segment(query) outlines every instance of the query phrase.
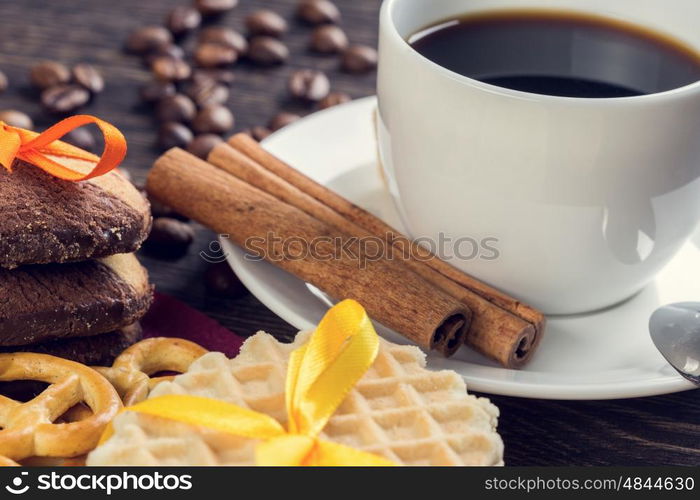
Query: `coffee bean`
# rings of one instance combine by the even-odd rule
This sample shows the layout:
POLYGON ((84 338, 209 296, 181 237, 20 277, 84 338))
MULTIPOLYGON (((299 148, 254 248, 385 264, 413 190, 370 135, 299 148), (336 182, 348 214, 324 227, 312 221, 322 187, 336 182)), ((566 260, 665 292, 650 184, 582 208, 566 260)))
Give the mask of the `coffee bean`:
POLYGON ((191 76, 191 68, 184 60, 170 56, 161 56, 154 59, 151 65, 151 68, 155 76, 159 79, 165 81, 180 81, 185 80, 191 76))
POLYGON ((272 132, 271 130, 265 127, 259 126, 255 126, 247 132, 251 137, 257 141, 261 141, 268 137, 272 132))
POLYGON ((170 207, 155 200, 149 198, 149 202, 151 209, 151 214, 154 219, 164 217, 177 218, 172 216, 174 215, 174 210, 170 207))
POLYGON ((239 33, 231 28, 220 26, 211 26, 201 31, 198 38, 199 43, 216 43, 228 46, 236 50, 239 55, 244 55, 248 49, 248 40, 239 33))
POLYGON ((181 36, 194 30, 200 26, 202 18, 201 14, 197 9, 187 6, 177 6, 171 10, 166 19, 166 25, 173 35, 177 36, 181 36))
POLYGON ((8 87, 9 86, 9 82, 7 77, 4 72, 0 71, 0 93, 4 92, 8 87))
POLYGON ((0 122, 3 122, 9 126, 32 130, 34 126, 32 119, 26 114, 20 111, 9 109, 11 110, 6 110, 0 111, 0 122))
POLYGON ((55 86, 68 83, 70 81, 71 75, 70 70, 64 65, 60 63, 52 61, 44 61, 33 66, 30 71, 30 79, 32 84, 39 89, 46 89, 55 86))
POLYGON ((299 18, 308 23, 314 25, 330 23, 338 23, 341 19, 341 13, 335 4, 327 0, 304 0, 299 3, 297 10, 297 14, 299 18))
POLYGON ((212 105, 201 109, 194 118, 192 122, 193 129, 200 134, 212 133, 215 134, 222 134, 232 129, 235 122, 234 116, 228 108, 220 105, 212 105))
POLYGON ((82 127, 80 128, 74 129, 63 136, 60 140, 68 143, 90 152, 95 152, 96 143, 95 139, 88 129, 82 127))
POLYGON ((151 103, 157 102, 166 97, 176 95, 176 89, 173 83, 158 80, 154 80, 141 87, 140 94, 141 98, 144 102, 151 103))
POLYGON ((160 26, 148 26, 137 29, 131 33, 126 43, 126 47, 129 52, 141 54, 157 49, 158 47, 172 43, 172 35, 168 30, 160 26))
POLYGON ((42 92, 41 97, 42 104, 49 112, 58 114, 71 113, 84 105, 90 100, 90 93, 83 87, 73 84, 59 85, 48 88, 42 92))
POLYGON ((235 75, 233 71, 224 69, 199 69, 194 72, 192 79, 197 80, 198 78, 202 78, 211 79, 221 84, 226 86, 230 86, 234 83, 235 79, 235 75))
POLYGON ((344 52, 342 58, 342 68, 346 71, 352 73, 366 73, 374 70, 377 66, 377 51, 371 47, 363 45, 354 45, 344 52))
POLYGON ((151 197, 144 191, 145 196, 148 200, 151 207, 151 213, 154 219, 157 218, 165 217, 179 220, 184 222, 188 222, 190 220, 188 218, 176 212, 170 206, 166 205, 151 197))
POLYGON ((192 120, 196 113, 196 107, 193 101, 185 95, 181 94, 165 97, 159 101, 157 109, 157 118, 162 122, 188 122, 192 120))
POLYGON ((247 16, 245 20, 245 25, 250 36, 265 36, 280 37, 289 29, 285 19, 275 12, 268 9, 261 9, 247 16))
POLYGON ((201 75, 196 78, 194 78, 185 86, 184 90, 185 94, 191 98, 199 107, 203 107, 216 104, 222 104, 226 102, 229 96, 229 89, 224 85, 219 83, 212 78, 201 75))
POLYGON ((262 66, 271 66, 284 63, 289 58, 289 50, 284 44, 275 38, 264 36, 252 38, 249 46, 248 55, 249 59, 256 64, 262 66))
POLYGON ((239 298, 248 295, 248 291, 233 271, 227 262, 222 262, 218 263, 214 263, 207 268, 204 278, 206 288, 209 292, 215 295, 228 298, 239 298))
POLYGON ((269 129, 273 132, 278 130, 302 118, 300 116, 293 113, 285 112, 281 112, 271 119, 268 125, 269 129))
POLYGON ((73 67, 72 72, 74 82, 82 86, 94 94, 99 93, 104 89, 105 82, 100 72, 92 65, 84 63, 80 63, 73 67))
POLYGON ((326 97, 330 91, 330 83, 326 75, 322 71, 304 69, 296 71, 289 77, 288 84, 288 89, 291 95, 295 98, 311 102, 316 102, 326 97))
POLYGON ((198 46, 195 51, 194 58, 198 66, 206 68, 211 68, 234 64, 237 61, 238 57, 237 51, 229 46, 216 43, 203 43, 198 46))
POLYGON ((193 228, 188 224, 173 218, 165 217, 159 217, 154 219, 152 229, 150 234, 143 247, 148 251, 163 257, 177 257, 185 255, 193 241, 195 236, 193 228))
POLYGON ((195 7, 205 16, 212 16, 222 14, 234 8, 238 5, 238 0, 195 0, 195 7))
POLYGON ((187 146, 187 151, 200 158, 206 160, 211 150, 218 144, 222 142, 222 138, 217 135, 211 134, 202 134, 196 136, 187 146))
POLYGON ((312 34, 310 46, 313 51, 324 54, 333 54, 345 52, 349 44, 348 37, 342 29, 334 25, 323 25, 316 28, 312 34))
POLYGON ((179 147, 184 148, 193 139, 193 135, 189 128, 180 123, 174 122, 167 122, 162 124, 159 130, 158 145, 163 150, 167 150, 174 147, 179 147))
POLYGON ((178 45, 172 44, 167 44, 157 48, 147 53, 144 58, 144 62, 149 66, 151 66, 155 60, 161 57, 170 57, 178 59, 185 59, 185 53, 183 49, 178 45))
POLYGON ((345 93, 341 92, 332 92, 318 103, 318 109, 326 109, 331 107, 349 102, 352 100, 351 96, 345 93))

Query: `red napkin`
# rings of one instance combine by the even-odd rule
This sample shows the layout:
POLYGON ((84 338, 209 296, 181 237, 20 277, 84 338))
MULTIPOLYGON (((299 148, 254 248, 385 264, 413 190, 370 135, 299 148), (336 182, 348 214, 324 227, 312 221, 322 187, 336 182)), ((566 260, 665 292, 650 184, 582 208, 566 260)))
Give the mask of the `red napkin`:
POLYGON ((244 339, 221 325, 219 323, 171 296, 156 293, 154 303, 141 322, 145 338, 158 337, 171 337, 182 338, 194 342, 211 351, 222 352, 231 358, 236 356, 244 339))

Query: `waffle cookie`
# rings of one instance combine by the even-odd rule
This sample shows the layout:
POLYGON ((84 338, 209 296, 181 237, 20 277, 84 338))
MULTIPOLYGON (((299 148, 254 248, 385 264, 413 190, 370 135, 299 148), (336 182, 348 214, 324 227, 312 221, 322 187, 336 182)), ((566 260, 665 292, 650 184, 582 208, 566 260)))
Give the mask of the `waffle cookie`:
MULTIPOLYGON (((323 430, 319 438, 383 456, 399 464, 412 465, 503 465, 503 443, 496 431, 499 410, 487 400, 468 395, 463 379, 453 371, 430 371, 425 368, 425 356, 417 347, 397 345, 381 340, 379 353, 374 364, 349 394, 323 430)), ((284 425, 287 419, 284 390, 288 359, 291 352, 306 341, 308 334, 299 334, 294 344, 281 344, 269 335, 261 332, 246 341, 237 357, 231 360, 219 353, 208 353, 193 363, 188 372, 155 387, 149 397, 173 394, 185 394, 217 399, 270 415, 284 425)), ((89 455, 87 465, 253 465, 256 441, 147 415, 126 412, 115 417, 113 436, 89 455)))
MULTIPOLYGON (((152 219, 149 204, 130 182, 116 171, 82 182, 69 182, 58 179, 33 166, 21 161, 15 161, 12 174, 0 167, 0 213, 4 214, 0 222, 0 267, 10 269, 22 265, 72 262, 136 251, 149 233, 152 219)), ((71 166, 80 165, 80 160, 71 160, 71 166)))
POLYGON ((138 321, 145 313, 152 302, 152 287, 149 283, 147 273, 133 254, 121 254, 98 260, 76 263, 27 266, 13 270, 0 269, 0 346, 21 346, 57 339, 95 335, 119 329, 138 321))

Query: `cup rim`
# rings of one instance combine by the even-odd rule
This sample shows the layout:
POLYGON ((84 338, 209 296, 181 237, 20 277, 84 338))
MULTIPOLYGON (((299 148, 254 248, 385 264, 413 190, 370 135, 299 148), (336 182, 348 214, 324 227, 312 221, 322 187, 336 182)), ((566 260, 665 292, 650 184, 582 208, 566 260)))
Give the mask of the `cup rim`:
POLYGON ((442 66, 429 59, 417 51, 398 31, 393 18, 394 7, 403 0, 384 0, 380 15, 382 21, 381 25, 389 29, 389 35, 396 40, 422 63, 446 77, 459 82, 488 92, 506 97, 525 100, 577 104, 584 103, 589 105, 593 103, 604 105, 609 104, 636 104, 637 102, 658 101, 680 97, 700 91, 700 80, 686 85, 665 91, 639 95, 635 96, 599 98, 560 96, 534 93, 511 89, 491 84, 460 74, 442 66))

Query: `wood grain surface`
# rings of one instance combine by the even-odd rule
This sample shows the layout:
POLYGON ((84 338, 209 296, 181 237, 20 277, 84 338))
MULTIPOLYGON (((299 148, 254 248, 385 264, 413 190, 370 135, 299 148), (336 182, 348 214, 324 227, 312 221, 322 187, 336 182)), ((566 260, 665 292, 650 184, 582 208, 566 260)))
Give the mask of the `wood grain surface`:
MULTIPOLYGON (((59 60, 66 63, 91 62, 98 66, 107 78, 107 88, 84 111, 107 119, 124 131, 130 144, 127 166, 138 182, 143 180, 158 152, 154 147, 155 129, 153 120, 139 102, 137 89, 151 77, 138 58, 126 55, 121 49, 126 36, 132 29, 149 24, 161 24, 169 8, 189 0, 0 0, 0 68, 10 78, 10 89, 0 96, 0 109, 14 108, 30 113, 40 129, 54 120, 42 112, 28 83, 28 71, 31 65, 43 59, 59 60)), ((631 400, 575 402, 535 400, 496 396, 491 398, 501 409, 500 431, 506 444, 506 464, 514 465, 700 465, 700 390, 671 395, 631 400)), ((310 55, 307 49, 310 29, 293 21, 286 40, 292 52, 290 63, 282 67, 262 70, 241 63, 236 69, 237 81, 233 86, 229 104, 237 119, 236 130, 266 123, 279 109, 301 112, 310 111, 289 102, 285 88, 287 76, 293 69, 311 67, 328 71, 335 89, 359 97, 374 94, 374 75, 354 76, 338 71, 338 58, 310 55)), ((217 299, 207 294, 201 276, 207 265, 197 254, 207 249, 216 236, 199 227, 196 242, 186 258, 168 261, 141 256, 159 290, 176 296, 242 335, 249 335, 260 329, 288 339, 296 330, 277 317, 252 296, 236 300, 217 299)), ((336 0, 344 15, 343 24, 353 42, 376 44, 379 0, 336 0)), ((296 0, 241 0, 241 6, 218 22, 241 29, 244 15, 257 8, 271 8, 291 19, 296 0)))

